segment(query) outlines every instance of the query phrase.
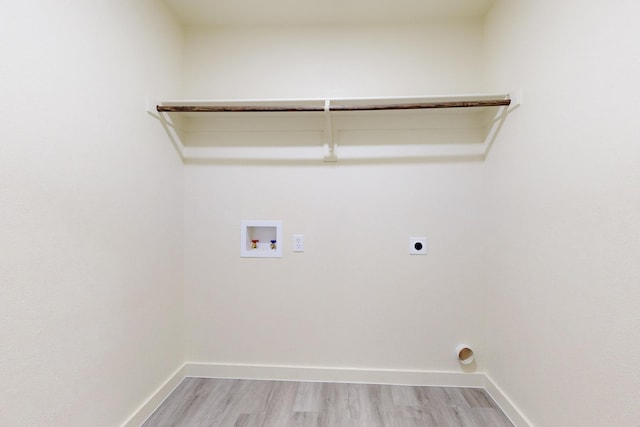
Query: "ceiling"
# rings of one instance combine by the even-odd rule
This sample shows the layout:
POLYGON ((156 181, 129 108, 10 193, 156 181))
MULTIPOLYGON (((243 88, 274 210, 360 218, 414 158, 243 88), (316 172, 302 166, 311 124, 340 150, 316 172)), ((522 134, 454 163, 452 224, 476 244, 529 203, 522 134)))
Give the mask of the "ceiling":
POLYGON ((369 24, 418 22, 462 18, 482 18, 493 4, 495 0, 268 0, 163 0, 184 25, 298 25, 321 24, 369 24))

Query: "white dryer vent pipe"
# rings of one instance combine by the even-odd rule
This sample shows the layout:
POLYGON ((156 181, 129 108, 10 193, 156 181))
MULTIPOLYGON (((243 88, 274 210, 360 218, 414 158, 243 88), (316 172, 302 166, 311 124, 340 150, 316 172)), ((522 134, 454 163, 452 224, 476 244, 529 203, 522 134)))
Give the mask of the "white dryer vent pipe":
POLYGON ((473 362, 474 358, 474 354, 472 349, 467 345, 465 344, 461 344, 456 347, 456 354, 458 359, 461 364, 467 365, 473 362))

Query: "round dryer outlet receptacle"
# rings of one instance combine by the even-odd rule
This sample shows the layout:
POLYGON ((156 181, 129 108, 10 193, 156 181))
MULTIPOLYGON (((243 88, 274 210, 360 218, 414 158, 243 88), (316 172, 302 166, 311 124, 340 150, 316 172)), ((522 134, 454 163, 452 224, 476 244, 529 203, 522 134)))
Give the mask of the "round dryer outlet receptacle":
POLYGON ((409 237, 409 255, 427 255, 427 241, 426 237, 409 237))

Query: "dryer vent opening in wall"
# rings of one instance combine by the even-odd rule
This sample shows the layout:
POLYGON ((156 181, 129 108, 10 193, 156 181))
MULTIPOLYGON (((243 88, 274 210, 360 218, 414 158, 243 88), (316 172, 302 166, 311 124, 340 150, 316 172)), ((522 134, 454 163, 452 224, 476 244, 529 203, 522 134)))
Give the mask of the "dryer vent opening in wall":
POLYGON ((461 344, 456 347, 456 352, 458 359, 461 364, 466 365, 471 364, 474 360, 474 353, 472 349, 468 345, 464 344, 461 344))
POLYGON ((261 258, 269 258, 282 257, 282 221, 251 220, 241 221, 240 257, 261 258))

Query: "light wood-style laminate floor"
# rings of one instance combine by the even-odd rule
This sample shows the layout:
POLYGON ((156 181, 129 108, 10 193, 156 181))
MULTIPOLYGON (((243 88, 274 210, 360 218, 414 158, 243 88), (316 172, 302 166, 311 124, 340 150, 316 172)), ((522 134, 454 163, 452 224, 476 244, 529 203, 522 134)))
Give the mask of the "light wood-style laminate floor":
POLYGON ((207 426, 236 427, 398 427, 434 426, 441 427, 500 427, 513 425, 484 390, 471 388, 426 387, 382 385, 276 381, 186 378, 142 426, 147 427, 169 426, 174 427, 203 427, 207 426))

